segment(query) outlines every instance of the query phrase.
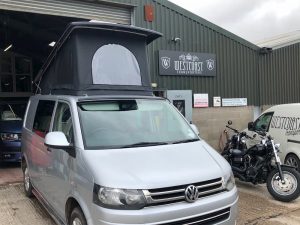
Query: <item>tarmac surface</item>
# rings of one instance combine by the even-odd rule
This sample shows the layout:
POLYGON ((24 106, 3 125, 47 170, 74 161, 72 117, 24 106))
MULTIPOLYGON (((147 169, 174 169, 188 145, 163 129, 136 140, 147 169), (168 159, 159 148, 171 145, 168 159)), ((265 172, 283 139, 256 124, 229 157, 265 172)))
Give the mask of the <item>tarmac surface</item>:
POLYGON ((20 163, 1 163, 0 166, 0 186, 7 184, 13 184, 11 183, 21 182, 23 177, 22 174, 20 167, 20 163))
MULTIPOLYGON (((262 185, 255 186, 251 184, 244 183, 237 181, 237 185, 239 190, 239 210, 238 225, 300 225, 300 197, 292 203, 284 203, 276 201, 270 196, 264 184, 262 185)), ((18 163, 17 165, 0 167, 0 225, 54 225, 54 223, 48 214, 35 198, 29 199, 23 194, 22 174, 18 163)))

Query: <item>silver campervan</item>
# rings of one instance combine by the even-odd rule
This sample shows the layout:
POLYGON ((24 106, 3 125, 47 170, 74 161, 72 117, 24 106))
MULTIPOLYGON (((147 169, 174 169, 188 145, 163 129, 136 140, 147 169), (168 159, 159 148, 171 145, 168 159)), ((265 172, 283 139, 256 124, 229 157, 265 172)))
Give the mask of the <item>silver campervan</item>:
POLYGON ((238 195, 231 169, 227 162, 203 140, 199 138, 197 129, 187 121, 168 100, 152 96, 147 66, 146 45, 161 35, 159 33, 139 28, 107 24, 73 23, 67 29, 36 80, 39 94, 30 98, 27 109, 23 126, 22 141, 24 184, 25 193, 29 197, 35 195, 58 224, 75 225, 94 225, 151 224, 166 225, 189 224, 222 224, 232 225, 236 224, 238 195))

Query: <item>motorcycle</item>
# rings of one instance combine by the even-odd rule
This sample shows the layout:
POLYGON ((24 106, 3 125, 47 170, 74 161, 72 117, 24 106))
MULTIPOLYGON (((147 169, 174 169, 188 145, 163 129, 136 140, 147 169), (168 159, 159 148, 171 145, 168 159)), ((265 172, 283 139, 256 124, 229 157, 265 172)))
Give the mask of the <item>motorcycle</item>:
POLYGON ((294 200, 299 197, 300 191, 300 174, 294 167, 281 164, 280 158, 278 156, 279 148, 280 144, 275 144, 272 137, 266 135, 266 132, 253 130, 253 126, 249 125, 248 129, 254 131, 261 138, 261 142, 247 149, 246 140, 256 138, 248 136, 246 132, 239 132, 238 130, 231 127, 232 122, 228 120, 228 125, 225 126, 234 132, 234 134, 227 142, 221 154, 229 163, 231 165, 234 176, 245 182, 250 182, 254 184, 261 184, 266 183, 268 191, 272 195, 274 199, 285 202, 289 202, 294 200))

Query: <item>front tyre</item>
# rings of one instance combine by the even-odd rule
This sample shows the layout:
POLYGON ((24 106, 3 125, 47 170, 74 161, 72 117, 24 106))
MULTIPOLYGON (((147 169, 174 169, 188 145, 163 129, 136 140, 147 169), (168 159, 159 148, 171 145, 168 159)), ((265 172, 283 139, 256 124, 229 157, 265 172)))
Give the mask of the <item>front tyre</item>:
POLYGON ((29 175, 29 172, 28 167, 25 161, 23 165, 22 164, 23 170, 23 182, 25 195, 30 198, 33 197, 33 193, 32 191, 33 189, 29 175))
POLYGON ((298 171, 293 168, 285 167, 281 167, 282 171, 284 175, 284 183, 282 183, 280 178, 278 169, 276 169, 272 170, 268 176, 267 181, 267 187, 269 192, 274 198, 275 199, 284 202, 289 202, 294 200, 298 198, 300 193, 300 175, 298 171))
POLYGON ((71 213, 71 215, 69 221, 69 225, 87 225, 87 223, 84 215, 82 211, 79 207, 75 207, 71 213))

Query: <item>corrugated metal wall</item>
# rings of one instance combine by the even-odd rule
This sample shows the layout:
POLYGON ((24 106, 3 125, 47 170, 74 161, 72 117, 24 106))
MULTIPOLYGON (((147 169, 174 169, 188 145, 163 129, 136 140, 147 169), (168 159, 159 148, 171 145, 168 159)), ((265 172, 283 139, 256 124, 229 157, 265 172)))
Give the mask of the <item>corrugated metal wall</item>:
MULTIPOLYGON (((195 93, 208 93, 211 107, 213 96, 220 96, 223 98, 248 98, 248 105, 263 105, 296 102, 300 102, 300 44, 298 44, 275 50, 271 54, 265 55, 259 55, 259 47, 189 12, 166 0, 78 0, 76 1, 67 1, 74 7, 68 8, 70 15, 76 16, 85 18, 86 15, 101 20, 114 21, 114 16, 117 16, 116 22, 125 23, 130 23, 130 13, 133 5, 135 6, 132 21, 135 25, 162 32, 164 36, 149 46, 150 66, 152 83, 158 83, 158 89, 181 90, 190 89, 195 93), (216 53, 217 64, 217 77, 188 76, 160 76, 158 70, 158 65, 159 61, 158 54, 158 50, 172 50, 189 52, 216 53), (154 22, 148 22, 144 21, 144 5, 151 4, 154 8, 154 22), (181 38, 181 42, 175 43, 170 40, 175 37, 181 38), (98 8, 95 8, 95 1, 101 3, 98 8), (83 16, 82 8, 86 9, 83 16), (118 11, 113 15, 114 10, 118 11), (78 12, 82 14, 77 15, 78 12)), ((58 0, 49 0, 45 1, 37 0, 28 0, 24 3, 18 5, 16 0, 0 0, 3 3, 1 8, 5 8, 15 10, 24 10, 29 3, 42 7, 47 5, 52 6, 54 2, 58 3, 58 0), (16 8, 10 8, 8 7, 16 6, 16 8)), ((49 13, 60 15, 58 11, 54 10, 49 13)), ((27 7, 27 10, 37 10, 37 8, 27 7)), ((62 8, 64 3, 60 3, 62 8)))
POLYGON ((164 34, 164 37, 156 41, 149 47, 150 57, 152 82, 158 83, 158 88, 173 90, 171 89, 191 89, 195 93, 209 93, 210 105, 212 105, 212 96, 220 96, 224 98, 244 97, 248 98, 248 104, 253 105, 257 105, 258 101, 258 97, 253 90, 258 81, 257 70, 257 64, 258 60, 257 47, 230 33, 187 11, 182 9, 167 1, 161 0, 141 0, 135 10, 136 25, 158 31, 164 34), (158 70, 158 50, 171 50, 210 53, 215 53, 217 58, 217 77, 179 76, 160 76, 158 70), (155 12, 155 21, 151 23, 144 21, 144 4, 153 4, 155 12), (181 43, 170 42, 173 37, 181 37, 181 43))
POLYGON ((16 0, 0 0, 0 9, 17 11, 44 14, 60 16, 79 18, 85 19, 89 18, 90 19, 98 20, 106 22, 112 22, 126 24, 131 24, 131 8, 127 7, 119 7, 115 5, 107 4, 97 4, 85 1, 71 1, 49 0, 28 0, 24 1, 16 0))
POLYGON ((113 2, 119 2, 136 5, 135 12, 135 25, 146 28, 156 30, 163 33, 164 37, 153 43, 149 48, 152 82, 158 83, 158 87, 164 89, 192 89, 194 93, 209 93, 210 103, 210 107, 212 104, 212 96, 218 96, 232 98, 244 97, 248 98, 248 105, 261 105, 300 102, 300 45, 296 44, 291 46, 275 50, 270 55, 259 55, 259 47, 258 47, 231 33, 185 10, 166 0, 110 0, 113 2), (160 76, 158 70, 158 50, 172 50, 211 53, 215 53, 217 58, 217 77, 175 76, 160 76), (144 21, 144 4, 150 4, 154 6, 155 14, 155 21, 151 23, 144 21), (182 41, 179 45, 170 41, 173 37, 180 37, 182 41))
POLYGON ((291 103, 300 102, 300 43, 292 45, 275 50, 270 54, 260 56, 259 64, 260 84, 260 89, 261 101, 262 105, 270 105, 286 103, 291 103))

